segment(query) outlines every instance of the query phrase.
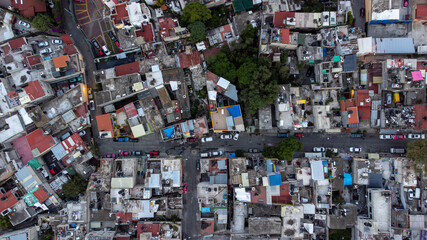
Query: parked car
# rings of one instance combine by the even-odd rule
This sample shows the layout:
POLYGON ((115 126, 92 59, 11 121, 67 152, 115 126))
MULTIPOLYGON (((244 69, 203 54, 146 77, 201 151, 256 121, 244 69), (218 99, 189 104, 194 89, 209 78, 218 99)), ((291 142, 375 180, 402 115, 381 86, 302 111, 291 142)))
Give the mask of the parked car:
POLYGON ((220 156, 224 153, 221 151, 213 151, 212 154, 212 156, 220 156))
POLYGON ((116 142, 128 142, 129 141, 129 137, 119 137, 117 138, 113 138, 113 141, 116 142))
POLYGON ((52 53, 52 49, 50 48, 44 48, 46 49, 42 49, 40 52, 40 54, 45 54, 52 53))
POLYGON ((392 139, 393 138, 392 135, 387 135, 381 134, 380 137, 380 139, 387 139, 385 140, 389 139, 392 139))
POLYGON ((122 156, 131 156, 132 154, 132 152, 130 151, 121 151, 120 154, 122 156))
POLYGON ((54 8, 55 5, 53 0, 48 0, 48 3, 50 8, 54 8))
POLYGON ((61 44, 64 42, 62 40, 58 39, 53 39, 52 42, 52 44, 61 44))
POLYGON ((161 153, 158 151, 151 151, 149 152, 150 156, 157 156, 161 153))
POLYGON ((89 103, 89 108, 92 112, 93 110, 94 112, 95 108, 94 100, 90 100, 89 103))
POLYGON ((48 41, 43 41, 41 42, 40 42, 36 45, 39 47, 45 47, 49 45, 48 41))
POLYGON ((84 3, 86 1, 84 0, 74 0, 75 2, 80 3, 84 3))
POLYGON ((103 57, 104 53, 100 46, 97 42, 96 40, 93 40, 91 41, 96 50, 101 57, 102 55, 103 57))
POLYGON ((405 153, 405 149, 403 148, 390 148, 390 153, 404 154, 405 153))
POLYGON ((107 57, 108 56, 111 54, 111 53, 105 44, 103 47, 102 45, 102 49, 107 57))
POLYGON ((323 147, 314 147, 313 150, 313 152, 325 152, 325 148, 323 147))
POLYGON ((92 100, 93 98, 92 88, 88 88, 88 96, 89 100, 92 100))
POLYGON ((255 148, 251 148, 247 151, 250 153, 259 153, 259 150, 255 148))
POLYGON ((405 139, 406 137, 407 136, 402 134, 398 135, 397 134, 393 136, 393 139, 405 139))
POLYGON ((408 7, 409 3, 409 1, 407 0, 403 0, 403 7, 406 7, 404 8, 408 7))
POLYGON ((364 136, 364 134, 362 133, 351 133, 350 137, 355 138, 363 138, 364 136))
POLYGON ((311 66, 307 69, 306 76, 306 77, 310 77, 312 74, 314 70, 314 68, 315 67, 311 66))
POLYGON ((85 130, 81 130, 83 131, 78 132, 79 136, 81 137, 85 135, 86 135, 86 131, 85 130))
POLYGON ((200 156, 202 158, 206 158, 211 156, 211 153, 209 152, 204 152, 206 153, 201 153, 200 156))
POLYGON ((233 137, 233 140, 238 140, 239 138, 239 134, 241 133, 237 132, 236 132, 233 137))
POLYGON ((139 142, 139 139, 137 138, 129 138, 129 142, 139 142))
POLYGON ((199 139, 196 137, 192 138, 187 138, 187 142, 195 143, 199 142, 199 139))
POLYGON ((30 24, 24 21, 20 20, 19 20, 18 24, 27 28, 30 28, 32 26, 30 24))
POLYGON ((421 135, 419 134, 408 134, 408 138, 411 139, 420 139, 421 137, 421 135))
POLYGON ((361 152, 361 148, 355 147, 350 147, 349 151, 353 153, 353 152, 356 153, 360 153, 361 152))
POLYGON ((224 139, 231 139, 234 137, 230 134, 224 134, 219 136, 221 137, 219 138, 224 139))
POLYGON ((106 154, 105 153, 104 158, 114 158, 117 156, 114 154, 106 154))
POLYGON ((295 133, 294 136, 300 138, 304 137, 306 135, 303 133, 295 133))
POLYGON ((363 17, 361 18, 365 17, 365 8, 361 8, 360 11, 360 17, 363 17))
POLYGON ((407 194, 408 200, 413 200, 414 196, 414 192, 413 189, 408 189, 407 194))
POLYGON ((426 137, 426 135, 424 134, 420 134, 421 138, 421 139, 425 139, 426 137))
POLYGON ((201 140, 201 142, 209 142, 213 141, 213 137, 203 137, 201 140))
POLYGON ((143 154, 143 152, 141 151, 134 151, 133 155, 138 156, 144 155, 143 154))
POLYGON ((277 137, 282 138, 288 138, 289 137, 289 133, 279 133, 278 132, 277 137))
POLYGON ((186 194, 187 194, 188 189, 187 188, 187 183, 183 183, 183 193, 186 194))
POLYGON ((117 39, 114 35, 112 31, 108 32, 109 36, 113 42, 117 41, 117 39))

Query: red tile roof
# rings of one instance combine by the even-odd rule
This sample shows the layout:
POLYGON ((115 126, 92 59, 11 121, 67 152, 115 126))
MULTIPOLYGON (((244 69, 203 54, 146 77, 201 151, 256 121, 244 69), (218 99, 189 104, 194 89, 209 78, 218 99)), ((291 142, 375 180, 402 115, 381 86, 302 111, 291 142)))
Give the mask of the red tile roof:
POLYGON ((202 221, 201 222, 201 234, 204 235, 209 235, 214 233, 214 220, 204 220, 202 221))
POLYGON ((216 84, 218 82, 219 78, 217 75, 209 71, 207 71, 206 76, 206 81, 212 81, 216 84))
POLYGON ((427 109, 426 105, 414 105, 415 118, 414 129, 415 130, 420 130, 424 131, 427 130, 427 120, 425 120, 425 118, 427 119, 427 109))
POLYGON ((348 117, 348 124, 352 124, 359 123, 359 119, 358 108, 356 107, 349 107, 348 109, 347 107, 348 117))
POLYGON ((158 237, 160 233, 160 224, 150 223, 138 223, 137 228, 137 237, 139 240, 141 233, 147 232, 151 232, 152 233, 152 237, 158 237))
POLYGON ((33 66, 41 63, 41 59, 40 55, 31 55, 33 56, 29 56, 28 55, 27 60, 30 66, 33 66))
POLYGON ((295 12, 275 12, 274 19, 274 26, 277 27, 284 27, 288 25, 283 22, 288 18, 294 18, 295 16, 295 12))
POLYGON ((70 55, 77 54, 77 50, 73 44, 69 44, 71 45, 65 45, 63 49, 65 54, 68 55, 70 55))
POLYGON ((61 144, 66 151, 69 152, 73 151, 74 150, 83 143, 83 141, 81 137, 80 137, 78 133, 75 133, 69 137, 63 141, 62 140, 61 144))
POLYGON ((132 220, 132 213, 128 212, 129 213, 117 213, 117 217, 118 217, 117 223, 119 221, 123 223, 127 222, 131 222, 132 220))
POLYGON ((116 75, 117 76, 121 76, 136 73, 138 73, 140 69, 139 68, 139 62, 137 61, 134 62, 122 65, 120 65, 115 67, 116 75))
POLYGON ((115 24, 119 24, 120 22, 120 20, 125 20, 129 18, 128 12, 126 9, 127 5, 126 3, 122 3, 114 6, 115 12, 115 13, 111 15, 111 18, 114 20, 115 24))
POLYGON ((27 135, 26 136, 29 145, 32 150, 37 149, 41 154, 55 145, 55 142, 51 135, 44 135, 41 129, 38 129, 27 135))
POLYGON ((201 63, 200 57, 198 51, 194 51, 190 54, 180 53, 179 56, 179 61, 182 69, 183 68, 188 68, 188 67, 197 65, 201 63))
POLYGON ((45 96, 45 93, 39 81, 37 80, 38 81, 33 81, 28 83, 28 86, 24 87, 24 89, 25 91, 32 101, 34 100, 42 97, 45 96))
POLYGON ((23 37, 15 39, 9 41, 8 43, 11 49, 14 50, 22 47, 22 46, 27 44, 26 39, 23 37))
POLYGON ((6 209, 10 208, 15 205, 18 201, 14 195, 13 196, 12 189, 4 194, 0 193, 0 212, 1 212, 6 209))
POLYGON ((39 201, 41 203, 45 202, 49 197, 49 196, 46 192, 42 187, 38 187, 38 188, 33 194, 39 201))
POLYGON ((143 37, 145 42, 148 43, 153 42, 154 40, 154 36, 153 29, 151 23, 146 24, 148 25, 142 25, 142 30, 136 30, 135 33, 137 37, 143 37))
POLYGON ((290 40, 289 36, 290 34, 289 29, 285 28, 286 29, 280 29, 280 39, 281 39, 280 43, 285 44, 289 44, 290 40))
POLYGON ((76 108, 74 110, 75 114, 79 117, 87 116, 86 115, 87 111, 88 112, 87 106, 86 104, 82 104, 80 105, 76 108))
POLYGON ((137 115, 137 111, 133 102, 130 103, 124 106, 125 112, 126 110, 126 115, 129 117, 135 116, 137 115))
POLYGON ((266 193, 266 187, 262 186, 256 186, 257 190, 255 191, 251 191, 251 203, 267 204, 266 193))
POLYGON ((178 21, 177 19, 173 19, 169 17, 170 18, 162 18, 158 19, 160 25, 161 31, 161 35, 164 37, 174 36, 175 35, 174 28, 178 26, 178 21))
POLYGON ((21 136, 13 141, 12 144, 17 152, 18 152, 21 159, 23 165, 27 164, 30 160, 34 158, 31 151, 30 147, 26 139, 26 136, 21 136))
POLYGON ((74 44, 72 40, 68 34, 65 34, 61 36, 62 39, 65 44, 70 45, 74 44))
POLYGON ((415 14, 417 19, 427 19, 427 4, 425 3, 421 4, 417 4, 416 6, 416 9, 415 14))
POLYGON ((222 26, 220 30, 221 30, 220 35, 221 33, 221 37, 223 41, 227 41, 226 40, 224 35, 227 33, 232 32, 231 29, 231 28, 230 24, 229 24, 222 26))
POLYGON ((110 116, 110 114, 103 114, 105 115, 100 115, 96 116, 97 125, 98 127, 98 131, 109 131, 111 132, 111 136, 114 136, 113 128, 110 116))
POLYGON ((360 119, 365 120, 370 120, 371 114, 371 99, 369 95, 369 90, 367 89, 360 89, 358 90, 357 91, 357 102, 358 106, 359 114, 360 119))
POLYGON ((37 13, 41 13, 46 12, 46 1, 34 0, 12 0, 11 3, 12 7, 13 7, 19 10, 20 14, 27 18, 34 17, 36 12, 37 13))
POLYGON ((289 191, 289 184, 287 183, 283 183, 285 184, 280 185, 280 196, 272 196, 272 202, 275 203, 280 203, 287 204, 291 203, 291 197, 289 191))

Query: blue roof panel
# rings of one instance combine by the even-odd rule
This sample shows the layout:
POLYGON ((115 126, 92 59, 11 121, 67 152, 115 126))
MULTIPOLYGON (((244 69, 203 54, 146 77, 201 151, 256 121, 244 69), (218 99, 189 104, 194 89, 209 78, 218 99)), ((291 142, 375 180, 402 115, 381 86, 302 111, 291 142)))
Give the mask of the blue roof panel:
POLYGON ((279 174, 274 174, 276 175, 271 175, 269 176, 269 180, 270 186, 277 186, 282 184, 281 177, 281 175, 279 174))

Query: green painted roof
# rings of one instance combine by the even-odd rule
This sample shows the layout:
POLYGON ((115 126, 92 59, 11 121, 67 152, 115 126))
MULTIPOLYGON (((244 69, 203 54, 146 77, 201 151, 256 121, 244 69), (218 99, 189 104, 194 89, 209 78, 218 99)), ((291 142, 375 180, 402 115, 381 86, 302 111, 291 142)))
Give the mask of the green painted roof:
POLYGON ((233 6, 236 13, 251 9, 253 8, 253 4, 252 0, 234 0, 233 2, 233 6))
POLYGON ((27 163, 35 170, 43 166, 42 165, 42 164, 39 163, 38 159, 34 158, 32 159, 27 163))

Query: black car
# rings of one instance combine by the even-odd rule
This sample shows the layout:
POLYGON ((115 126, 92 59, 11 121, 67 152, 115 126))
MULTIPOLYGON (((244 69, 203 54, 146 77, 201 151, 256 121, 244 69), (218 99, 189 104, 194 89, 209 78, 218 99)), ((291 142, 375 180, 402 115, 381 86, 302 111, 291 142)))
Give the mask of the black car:
POLYGON ((129 142, 137 142, 140 140, 137 138, 131 138, 130 137, 129 142))
POLYGON ((313 68, 312 66, 308 68, 306 73, 306 77, 310 77, 312 74, 314 70, 314 66, 313 68))
POLYGON ((252 153, 258 153, 259 151, 259 150, 255 148, 251 149, 253 148, 249 149, 249 152, 252 153))
POLYGON ((111 32, 108 33, 110 37, 113 42, 117 41, 117 39, 114 35, 113 32, 109 31, 111 32))

